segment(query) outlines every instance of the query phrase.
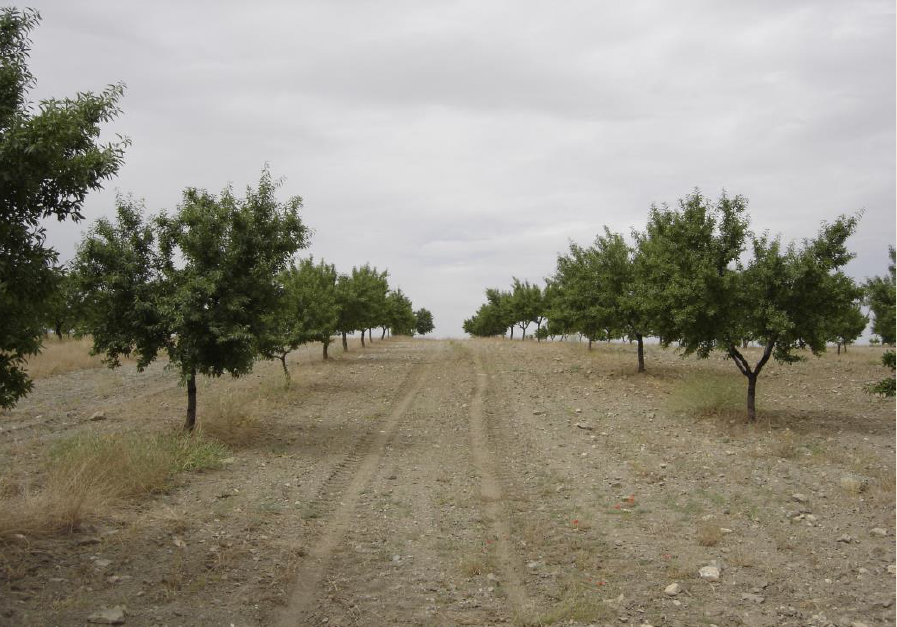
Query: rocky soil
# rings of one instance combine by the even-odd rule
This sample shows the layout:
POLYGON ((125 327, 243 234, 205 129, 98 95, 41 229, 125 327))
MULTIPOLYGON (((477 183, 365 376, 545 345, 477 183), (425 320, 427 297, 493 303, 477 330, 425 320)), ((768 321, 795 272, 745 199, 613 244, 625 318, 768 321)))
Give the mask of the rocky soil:
MULTIPOLYGON (((291 365, 295 383, 289 391, 278 390, 279 364, 260 364, 248 379, 204 381, 199 391, 200 423, 205 402, 244 402, 247 392, 266 399, 256 432, 235 443, 222 469, 184 474, 163 494, 118 504, 76 532, 47 539, 20 537, 0 543, 0 624, 9 625, 444 625, 894 625, 895 615, 895 403, 864 394, 861 385, 882 376, 875 349, 857 349, 789 366, 770 365, 760 378, 760 422, 746 426, 738 412, 683 406, 678 392, 697 381, 741 380, 734 365, 716 357, 701 362, 648 346, 646 374, 636 375, 634 347, 510 341, 441 341, 393 339, 341 353, 325 364, 314 347, 298 352, 291 365)), ((128 365, 120 370, 88 369, 41 380, 30 397, 0 418, 0 456, 4 478, 21 486, 40 485, 41 460, 49 443, 85 431, 172 431, 182 420, 184 391, 161 365, 139 375, 128 365)))

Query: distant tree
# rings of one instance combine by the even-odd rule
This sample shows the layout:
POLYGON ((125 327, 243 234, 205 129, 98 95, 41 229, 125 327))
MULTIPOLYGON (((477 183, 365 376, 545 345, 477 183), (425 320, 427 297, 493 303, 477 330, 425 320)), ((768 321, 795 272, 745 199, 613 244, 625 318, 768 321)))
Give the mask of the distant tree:
POLYGON ((48 218, 81 220, 83 204, 88 193, 101 188, 103 181, 114 176, 122 165, 126 139, 106 144, 98 143, 102 124, 114 119, 120 112, 118 105, 124 90, 123 84, 110 86, 98 94, 83 92, 73 98, 44 100, 36 105, 28 99, 35 80, 29 69, 30 33, 41 20, 37 11, 2 8, 0 12, 0 408, 10 408, 33 387, 24 367, 27 357, 40 352, 52 296, 57 289, 60 275, 55 271, 57 252, 45 244, 46 232, 40 221, 48 218))
POLYGON ((370 340, 372 329, 388 322, 390 313, 386 297, 389 289, 386 271, 380 272, 374 267, 366 264, 360 267, 352 269, 352 280, 357 300, 356 304, 357 308, 355 321, 357 325, 356 330, 361 331, 362 346, 365 346, 364 335, 366 331, 370 340))
POLYGON ((514 276, 510 298, 510 310, 513 321, 521 330, 521 340, 525 340, 526 331, 530 323, 535 323, 540 327, 544 317, 542 290, 536 285, 531 284, 528 280, 521 281, 514 276))
MULTIPOLYGON (((842 348, 847 352, 847 346, 853 343, 863 332, 868 324, 868 318, 862 311, 858 303, 850 307, 846 307, 839 313, 838 317, 829 321, 828 341, 834 342, 837 347, 837 352, 840 356, 842 348)), ((844 277, 858 298, 862 294, 862 290, 856 287, 848 277, 844 277)))
POLYGON ((67 266, 56 267, 57 277, 57 287, 48 299, 46 315, 44 325, 52 329, 57 338, 62 339, 64 334, 74 332, 81 322, 84 314, 83 295, 79 289, 77 276, 73 275, 67 266))
POLYGON ((421 308, 414 312, 415 320, 415 330, 418 334, 423 335, 430 333, 435 329, 433 317, 431 312, 425 308, 421 308))
POLYGON ((888 276, 877 276, 867 280, 865 284, 866 301, 871 310, 873 318, 872 332, 880 337, 883 344, 894 345, 896 329, 895 324, 895 249, 892 245, 889 249, 890 263, 888 267, 888 276))
POLYGON ((677 337, 685 353, 707 357, 712 350, 721 350, 731 358, 748 381, 747 411, 750 422, 756 419, 755 402, 757 378, 771 356, 784 364, 801 360, 795 349, 807 347, 816 355, 825 350, 829 321, 839 316, 852 304, 845 298, 836 271, 853 257, 846 247, 846 240, 856 229, 858 217, 840 217, 833 223, 824 225, 815 239, 804 242, 800 249, 793 245, 784 248, 778 238, 751 237, 752 257, 745 267, 740 259, 749 235, 745 198, 723 194, 714 205, 696 191, 681 202, 677 210, 652 208, 648 225, 651 242, 651 286, 657 309, 669 312, 661 318, 663 342, 667 343, 677 337), (763 348, 762 356, 753 368, 738 348, 744 337, 754 338, 763 348))
POLYGON ((505 335, 509 327, 514 328, 510 322, 509 304, 510 294, 490 287, 486 292, 487 302, 480 306, 474 316, 464 321, 463 326, 464 331, 474 337, 491 337, 501 335, 505 335))
POLYGON ((593 262, 593 288, 600 296, 595 306, 595 314, 607 331, 608 338, 627 337, 637 342, 638 373, 645 372, 643 339, 650 331, 650 312, 644 303, 647 290, 640 275, 646 260, 626 243, 621 234, 611 232, 606 226, 603 233, 597 236, 591 250, 593 262))
POLYGON ((316 341, 323 343, 323 359, 328 359, 328 348, 335 333, 338 314, 336 300, 336 286, 337 274, 334 266, 321 262, 316 265, 311 257, 295 263, 280 273, 277 281, 281 296, 274 307, 263 315, 263 330, 259 339, 259 353, 267 359, 280 359, 286 382, 290 382, 290 375, 286 363, 287 356, 301 345, 316 341))
MULTIPOLYGON (((890 262, 887 276, 878 276, 867 280, 864 287, 866 295, 866 300, 872 312, 873 318, 872 332, 879 336, 882 344, 895 345, 895 296, 895 249, 892 245, 889 249, 890 262)), ((866 388, 868 392, 890 397, 895 396, 895 352, 891 350, 885 352, 882 356, 882 364, 891 370, 892 375, 866 388)))
POLYGON ((387 322, 386 328, 389 328, 393 334, 413 336, 415 329, 416 320, 413 308, 412 303, 400 288, 387 293, 387 300, 389 316, 387 322))
POLYGON ((348 351, 347 335, 361 327, 361 318, 363 307, 363 303, 358 292, 357 284, 353 279, 352 275, 340 274, 337 280, 336 298, 338 314, 337 321, 337 330, 341 335, 343 350, 348 351))
POLYGON ((597 288, 597 277, 599 269, 594 248, 584 248, 571 242, 567 255, 558 255, 556 271, 552 279, 555 291, 551 309, 549 313, 549 320, 559 324, 563 320, 565 332, 582 334, 588 341, 589 351, 594 341, 608 338, 607 320, 602 309, 602 296, 597 288))
POLYGON ((325 263, 322 259, 318 264, 310 257, 300 261, 298 265, 288 270, 286 284, 287 292, 293 295, 301 332, 310 341, 320 342, 322 346, 322 356, 325 360, 329 358, 328 349, 337 330, 339 315, 337 296, 337 286, 338 274, 334 265, 325 263))
POLYGON ((196 374, 219 377, 226 372, 238 377, 251 371, 265 335, 265 314, 276 308, 283 294, 276 279, 294 253, 307 244, 308 232, 298 214, 302 199, 296 196, 281 204, 274 195, 278 186, 265 168, 256 189, 248 188, 244 199, 237 198, 229 186, 219 196, 188 187, 175 215, 162 214, 150 223, 144 221, 140 204, 119 198, 117 223, 99 219, 81 243, 76 260, 76 268, 90 300, 88 328, 94 340, 94 353, 104 353, 109 366, 117 366, 122 355, 136 354, 138 369, 144 369, 163 349, 187 386, 188 399, 185 429, 192 430, 196 423, 196 374))
POLYGON ((543 327, 540 326, 534 333, 534 337, 536 338, 537 342, 541 342, 543 340, 548 338, 549 334, 548 328, 547 326, 543 327))

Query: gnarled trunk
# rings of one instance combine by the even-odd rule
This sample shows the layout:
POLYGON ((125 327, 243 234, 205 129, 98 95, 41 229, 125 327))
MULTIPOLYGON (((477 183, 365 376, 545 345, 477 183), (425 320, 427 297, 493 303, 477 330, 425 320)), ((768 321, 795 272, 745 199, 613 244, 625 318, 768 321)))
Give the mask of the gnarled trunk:
POLYGON ((348 351, 347 333, 346 332, 342 332, 342 345, 344 352, 348 351))
POLYGON ((185 431, 191 432, 195 429, 196 421, 196 400, 197 396, 196 381, 196 371, 193 369, 187 381, 187 391, 188 397, 186 421, 184 427, 185 431))
POLYGON ((325 360, 329 360, 328 349, 330 341, 326 341, 324 342, 323 343, 323 359, 325 360))
POLYGON ((591 351, 592 349, 593 340, 590 337, 588 340, 588 350, 591 351))
POLYGON ((363 348, 366 346, 365 341, 365 332, 366 331, 362 330, 361 335, 361 343, 363 348))

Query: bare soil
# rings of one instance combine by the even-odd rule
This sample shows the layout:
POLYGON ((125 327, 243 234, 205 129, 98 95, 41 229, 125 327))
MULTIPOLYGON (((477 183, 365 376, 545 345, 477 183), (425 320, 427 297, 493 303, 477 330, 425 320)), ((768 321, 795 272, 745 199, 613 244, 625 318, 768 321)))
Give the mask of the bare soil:
MULTIPOLYGON (((857 348, 790 366, 770 365, 759 380, 760 422, 747 426, 736 410, 682 407, 680 391, 696 381, 733 380, 747 388, 734 365, 716 357, 700 361, 648 346, 646 374, 637 375, 634 347, 509 341, 435 341, 395 338, 320 360, 319 348, 309 347, 292 357, 293 387, 279 390, 280 363, 261 363, 250 378, 202 382, 199 392, 199 422, 210 402, 243 402, 253 394, 264 400, 257 430, 231 443, 232 455, 220 470, 182 474, 166 493, 114 505, 71 534, 0 541, 0 625, 84 625, 100 607, 126 606, 126 625, 619 625, 894 625, 895 402, 866 395, 861 386, 884 375, 877 349, 857 348), (719 581, 699 577, 699 568, 717 566, 719 581), (676 596, 664 593, 672 582, 681 586, 676 596)), ((22 490, 40 489, 42 456, 53 441, 87 431, 173 431, 182 423, 185 395, 174 374, 158 365, 139 375, 131 364, 115 371, 86 369, 39 380, 31 397, 0 418, 0 459, 4 480, 22 490), (106 420, 89 420, 99 410, 106 420)))

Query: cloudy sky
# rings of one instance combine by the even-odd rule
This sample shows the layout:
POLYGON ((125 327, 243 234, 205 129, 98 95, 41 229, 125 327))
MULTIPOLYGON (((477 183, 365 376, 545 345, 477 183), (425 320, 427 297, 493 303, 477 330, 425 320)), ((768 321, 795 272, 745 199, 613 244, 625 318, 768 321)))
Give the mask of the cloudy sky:
MULTIPOLYGON (((437 336, 461 336, 461 321, 476 309, 486 286, 506 287, 514 276, 542 281, 569 240, 587 244, 604 224, 623 232, 642 227, 650 203, 674 202, 697 186, 714 197, 723 189, 749 197, 754 228, 802 239, 842 212, 866 211, 852 244, 858 255, 847 270, 858 277, 884 273, 895 233, 895 7, 893 2, 715 2, 419 2, 155 2, 38 0, 43 21, 33 33, 32 69, 38 81, 33 98, 71 95, 123 80, 127 85, 122 114, 107 130, 132 139, 120 175, 87 200, 87 220, 112 213, 116 189, 143 197, 151 210, 174 209, 187 185, 218 191, 230 181, 239 189, 256 182, 265 161, 284 180, 283 198, 297 193, 305 199, 304 220, 316 231, 309 252, 347 270, 366 261, 390 271, 391 283, 434 312, 437 336)), ((69 259, 86 224, 50 225, 49 242, 69 259)))

